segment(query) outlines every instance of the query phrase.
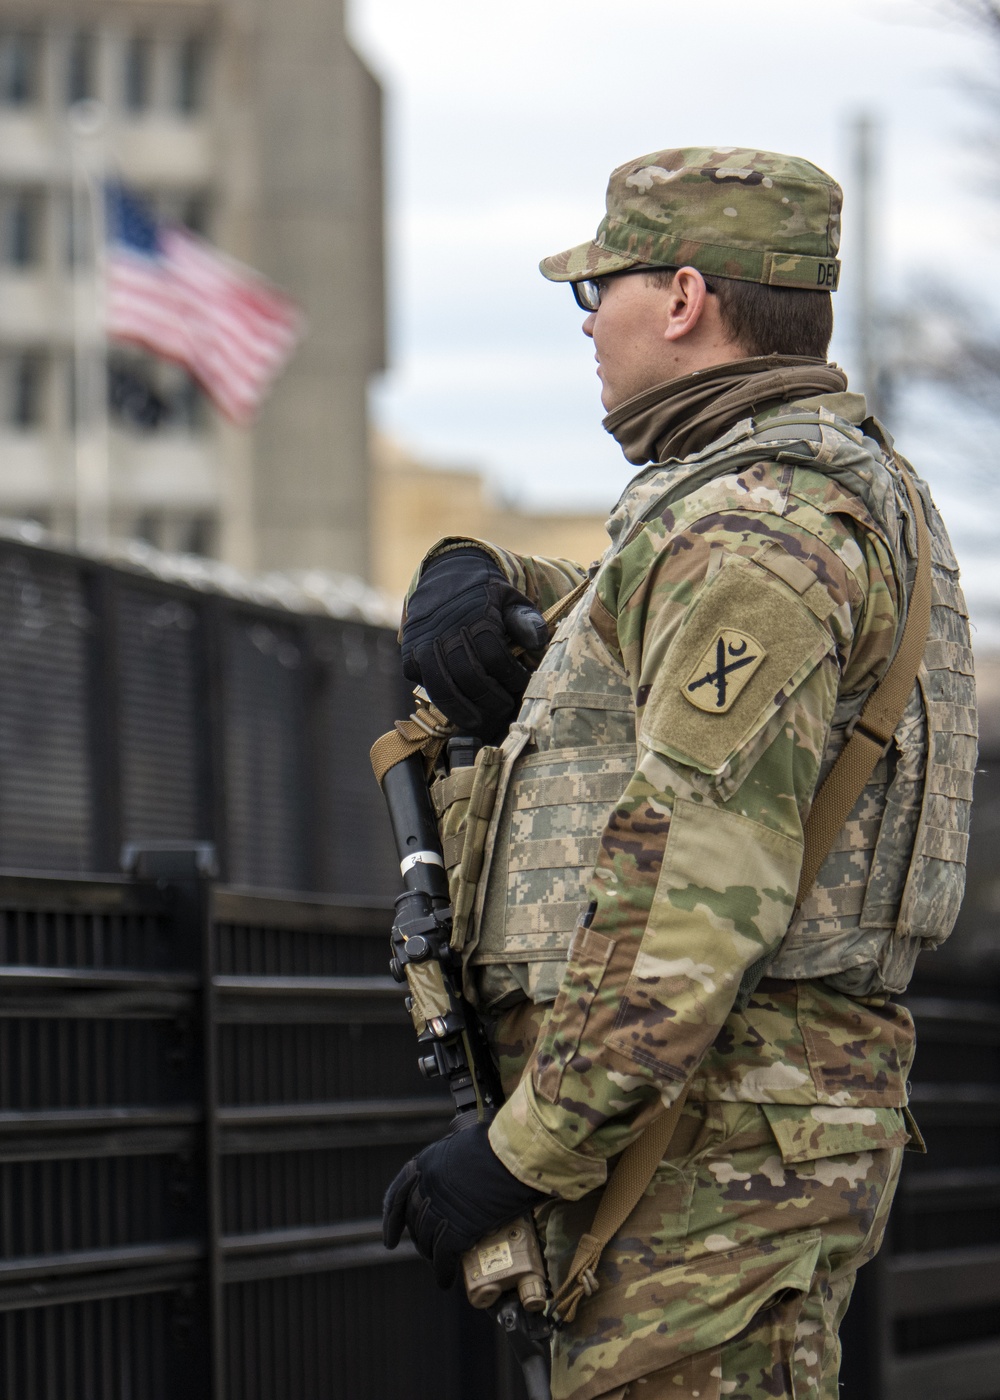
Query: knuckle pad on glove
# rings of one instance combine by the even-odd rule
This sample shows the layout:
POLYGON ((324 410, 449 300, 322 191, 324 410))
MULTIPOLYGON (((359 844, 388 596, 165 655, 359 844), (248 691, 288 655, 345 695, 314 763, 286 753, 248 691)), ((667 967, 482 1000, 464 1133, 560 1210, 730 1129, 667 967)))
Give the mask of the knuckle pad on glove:
POLYGON ((543 616, 533 607, 529 605, 519 604, 505 609, 504 618, 506 630, 512 640, 529 651, 538 651, 544 648, 548 639, 548 627, 543 616))
POLYGON ((485 711, 507 710, 512 702, 506 687, 483 664, 474 643, 475 639, 467 636, 464 640, 464 652, 456 651, 449 656, 464 693, 470 701, 485 711))
POLYGON ((531 673, 511 654, 507 642, 491 630, 482 628, 471 631, 470 642, 485 674, 505 692, 508 703, 519 701, 531 673))

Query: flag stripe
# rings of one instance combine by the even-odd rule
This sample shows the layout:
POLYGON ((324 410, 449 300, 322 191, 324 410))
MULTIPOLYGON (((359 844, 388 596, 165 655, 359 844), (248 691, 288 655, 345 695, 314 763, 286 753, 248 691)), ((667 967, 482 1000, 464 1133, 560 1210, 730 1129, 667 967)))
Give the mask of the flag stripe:
POLYGON ((110 243, 107 264, 107 329, 110 337, 136 343, 184 366, 196 378, 224 414, 241 424, 249 421, 271 383, 290 356, 303 331, 303 318, 293 302, 249 269, 237 264, 182 227, 159 227, 154 251, 123 236, 110 243))

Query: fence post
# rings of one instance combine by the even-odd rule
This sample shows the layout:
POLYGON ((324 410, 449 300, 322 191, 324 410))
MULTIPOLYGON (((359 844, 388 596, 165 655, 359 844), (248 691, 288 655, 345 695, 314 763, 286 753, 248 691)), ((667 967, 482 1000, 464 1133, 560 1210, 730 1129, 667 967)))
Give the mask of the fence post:
POLYGON ((176 939, 183 944, 183 960, 200 974, 203 1138, 203 1182, 207 1312, 205 1330, 209 1344, 209 1400, 225 1400, 225 1355, 221 1200, 220 1187, 216 1015, 214 977, 215 961, 211 915, 212 881, 217 875, 215 849, 211 843, 165 841, 129 844, 122 849, 122 868, 137 879, 157 882, 173 910, 176 939))

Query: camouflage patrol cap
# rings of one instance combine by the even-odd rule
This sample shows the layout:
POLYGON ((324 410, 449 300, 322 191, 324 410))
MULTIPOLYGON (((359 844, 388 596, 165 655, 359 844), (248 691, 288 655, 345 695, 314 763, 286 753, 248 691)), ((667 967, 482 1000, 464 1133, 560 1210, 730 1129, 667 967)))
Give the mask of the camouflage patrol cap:
POLYGON ((606 212, 594 240, 542 260, 540 270, 552 281, 579 282, 647 264, 654 267, 691 265, 705 274, 781 286, 833 292, 839 281, 840 214, 843 196, 839 185, 821 169, 802 159, 764 151, 721 147, 666 150, 639 157, 617 168, 609 178, 606 212))

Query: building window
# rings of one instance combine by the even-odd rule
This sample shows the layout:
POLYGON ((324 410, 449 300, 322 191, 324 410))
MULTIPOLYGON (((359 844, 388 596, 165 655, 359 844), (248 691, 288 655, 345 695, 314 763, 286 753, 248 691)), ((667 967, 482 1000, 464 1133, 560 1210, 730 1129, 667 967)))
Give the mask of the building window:
POLYGON ((143 433, 154 432, 164 424, 168 411, 168 405, 156 382, 155 367, 136 356, 115 353, 109 358, 108 375, 109 409, 113 420, 121 426, 143 433))
POLYGON ((208 237, 211 217, 211 196, 204 191, 186 192, 180 190, 166 191, 161 190, 148 199, 161 223, 179 223, 202 237, 208 237))
POLYGON ((210 208, 209 197, 204 194, 194 194, 183 199, 180 210, 180 222, 193 232, 203 237, 209 237, 210 219, 210 208))
POLYGON ((198 515, 181 519, 176 522, 176 547, 179 552, 204 557, 213 557, 216 552, 216 522, 212 516, 198 515))
POLYGON ((8 426, 21 430, 29 430, 41 427, 44 416, 44 397, 46 374, 45 359, 39 353, 26 353, 7 357, 4 362, 5 398, 5 418, 8 426))
POLYGON ((180 42, 177 53, 176 87, 175 92, 177 110, 186 115, 193 115, 200 111, 204 104, 204 85, 206 62, 206 44, 202 36, 189 36, 180 42))
POLYGON ((124 83, 124 99, 127 110, 137 113, 148 110, 152 102, 153 62, 154 50, 151 38, 145 35, 132 35, 127 42, 125 52, 124 83))
POLYGON ((79 31, 71 37, 68 54, 67 69, 67 100, 70 105, 80 102, 94 99, 97 95, 97 48, 95 36, 91 32, 79 31))
POLYGON ((132 433, 149 434, 165 431, 199 432, 208 426, 208 417, 204 393, 180 367, 138 350, 114 349, 110 355, 108 370, 109 408, 113 422, 132 433))
POLYGON ((36 102, 39 96, 40 44, 39 35, 23 32, 0 32, 0 106, 23 106, 36 102))
POLYGON ((206 430, 209 424, 209 418, 207 398, 199 384, 183 371, 175 370, 178 379, 172 398, 173 423, 191 432, 198 432, 206 430))
POLYGON ((137 538, 165 552, 197 555, 206 558, 214 557, 216 550, 217 522, 213 516, 176 514, 172 512, 150 511, 140 516, 135 525, 135 534, 137 538))
POLYGON ((40 195, 31 191, 10 191, 0 197, 0 258, 5 266, 23 269, 34 267, 41 263, 42 247, 42 203, 40 195))

